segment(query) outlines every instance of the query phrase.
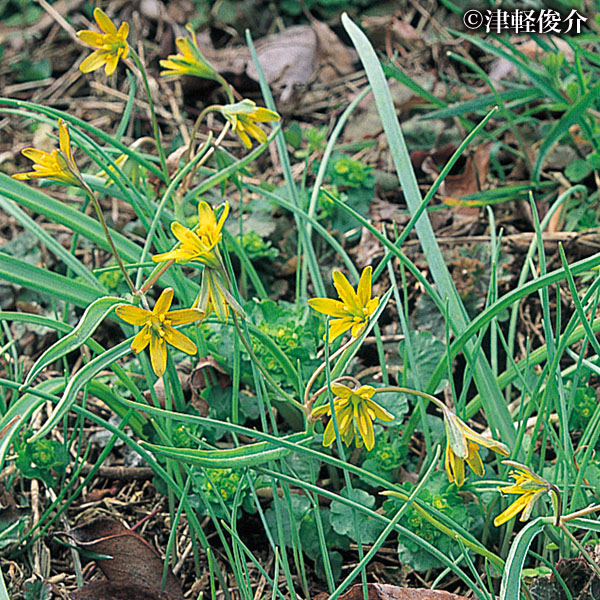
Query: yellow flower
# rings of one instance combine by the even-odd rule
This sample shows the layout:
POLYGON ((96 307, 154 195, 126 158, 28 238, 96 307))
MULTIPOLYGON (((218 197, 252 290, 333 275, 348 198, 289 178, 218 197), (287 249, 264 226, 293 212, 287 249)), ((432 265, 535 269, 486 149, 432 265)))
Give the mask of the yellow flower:
POLYGON ((201 286, 201 290, 195 304, 203 313, 206 318, 214 311, 218 319, 222 322, 227 322, 230 306, 236 314, 242 317, 246 316, 243 309, 224 285, 219 274, 214 269, 208 268, 203 271, 201 286))
POLYGON ((519 494, 520 496, 504 511, 494 519, 494 525, 499 526, 510 520, 521 511, 523 512, 519 520, 524 521, 530 517, 533 508, 538 499, 552 490, 552 485, 547 481, 533 472, 526 466, 514 461, 504 460, 503 463, 514 467, 516 469, 511 471, 510 475, 514 480, 514 484, 502 488, 498 488, 501 493, 519 494))
MULTIPOLYGON (((393 415, 371 399, 377 390, 371 386, 362 386, 355 390, 353 390, 343 384, 333 383, 330 390, 335 394, 334 403, 334 410, 340 435, 344 443, 349 446, 356 437, 356 447, 362 447, 363 443, 367 450, 372 450, 375 442, 373 426, 373 421, 377 418, 386 421, 390 421, 394 419, 393 415)), ((324 431, 323 446, 330 446, 336 437, 332 418, 324 431)), ((331 414, 331 407, 328 403, 314 409, 311 414, 312 419, 331 414)))
POLYGON ((33 171, 26 173, 22 173, 13 175, 14 179, 25 180, 39 178, 45 178, 76 186, 82 186, 82 177, 74 161, 70 146, 70 138, 67 124, 63 119, 59 119, 58 123, 59 127, 59 149, 56 149, 49 153, 33 148, 27 148, 22 151, 22 154, 34 162, 33 171))
POLYGON ((167 70, 160 72, 162 77, 188 75, 202 78, 215 79, 217 74, 214 69, 205 59, 198 46, 194 32, 189 25, 186 28, 193 38, 178 37, 175 42, 180 53, 175 55, 169 55, 167 60, 160 60, 160 66, 167 70))
POLYGON ((257 140, 260 144, 264 144, 267 140, 267 134, 254 122, 259 122, 276 121, 280 119, 279 114, 263 107, 257 107, 255 103, 247 98, 237 103, 221 106, 220 110, 224 117, 231 123, 233 131, 238 135, 246 148, 251 148, 252 144, 249 135, 257 140))
POLYGON ((378 298, 371 298, 371 283, 372 267, 368 266, 362 272, 356 293, 345 276, 338 270, 333 270, 333 279, 335 287, 341 300, 334 300, 327 298, 317 298, 308 300, 309 305, 317 311, 335 318, 330 322, 328 338, 330 342, 350 329, 352 337, 358 337, 368 323, 369 318, 375 311, 379 303, 378 298))
POLYGON ((150 345, 150 353, 151 363, 155 374, 159 377, 163 375, 166 369, 167 353, 166 342, 187 354, 193 355, 198 351, 194 343, 182 333, 176 330, 173 326, 186 324, 202 319, 203 315, 202 311, 194 308, 169 311, 173 298, 173 288, 166 288, 159 297, 152 311, 130 305, 119 305, 116 309, 116 313, 121 319, 130 324, 143 327, 132 341, 131 348, 136 354, 140 352, 150 345))
POLYGON ((470 467, 480 478, 484 473, 484 469, 479 452, 479 446, 483 446, 505 456, 510 454, 509 449, 502 443, 478 434, 469 427, 449 409, 444 406, 443 410, 447 439, 447 444, 445 460, 445 467, 449 481, 461 486, 464 482, 465 474, 464 464, 465 460, 470 467))
POLYGON ((198 261, 210 268, 216 269, 221 266, 221 260, 217 245, 220 241, 222 236, 222 229, 229 212, 229 205, 226 201, 218 223, 213 209, 204 200, 198 204, 199 225, 193 231, 176 222, 172 223, 171 230, 180 243, 177 247, 168 252, 153 256, 154 262, 161 262, 174 259, 178 264, 184 264, 190 261, 198 261))
POLYGON ((108 77, 115 71, 120 58, 126 59, 130 51, 127 41, 129 30, 128 22, 123 22, 118 29, 100 8, 95 8, 93 13, 98 26, 103 33, 86 30, 79 31, 76 36, 85 43, 96 49, 93 53, 84 60, 80 66, 80 70, 84 73, 89 73, 105 65, 105 72, 108 77))

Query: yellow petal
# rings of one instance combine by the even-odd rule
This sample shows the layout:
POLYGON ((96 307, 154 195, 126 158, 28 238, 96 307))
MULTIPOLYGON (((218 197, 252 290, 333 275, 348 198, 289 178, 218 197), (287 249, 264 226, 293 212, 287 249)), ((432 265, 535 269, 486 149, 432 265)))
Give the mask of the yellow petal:
POLYGON ((375 442, 373 424, 363 404, 357 406, 357 423, 358 429, 364 442, 365 448, 370 451, 374 446, 375 442))
POLYGON ((333 341, 339 336, 343 334, 352 327, 352 322, 348 317, 343 319, 335 319, 329 322, 329 342, 333 341))
POLYGON ((149 325, 145 325, 143 329, 138 332, 132 341, 131 348, 136 354, 144 350, 148 344, 150 340, 150 329, 149 325))
POLYGON ((105 70, 105 74, 110 77, 115 71, 118 64, 119 58, 119 54, 107 53, 106 57, 105 70))
POLYGON ((225 202, 217 226, 218 231, 221 232, 222 229, 225 221, 226 220, 229 213, 230 208, 228 202, 225 202))
POLYGON ((525 494, 516 499, 509 507, 494 519, 494 525, 498 527, 511 519, 522 510, 523 510, 529 501, 531 495, 525 494))
POLYGON ((173 299, 174 292, 172 288, 165 288, 156 302, 153 311, 152 310, 153 315, 164 315, 168 311, 173 299))
POLYGON ((168 318, 172 325, 181 325, 193 322, 202 319, 204 315, 204 312, 198 309, 181 309, 168 312, 168 318))
POLYGON ((77 31, 77 36, 80 40, 89 45, 96 48, 100 48, 103 46, 104 36, 98 32, 87 30, 83 30, 78 32, 77 31))
POLYGON ((344 309, 344 305, 340 301, 327 298, 314 298, 307 301, 310 307, 323 314, 335 317, 342 318, 348 316, 348 314, 344 309))
POLYGON ((372 274, 372 267, 368 265, 362 272, 357 289, 358 302, 361 307, 366 307, 367 303, 371 298, 371 292, 372 284, 371 286, 372 274))
POLYGON ((311 416, 314 417, 320 417, 331 414, 331 408, 328 402, 325 404, 315 408, 311 411, 311 416))
POLYGON ((478 445, 468 439, 468 455, 466 460, 471 469, 480 477, 484 475, 485 470, 480 456, 478 450, 478 445))
POLYGON ((357 322, 352 325, 351 333, 352 337, 357 338, 361 336, 367 326, 368 322, 365 318, 364 322, 357 322))
POLYGON ((146 324, 150 318, 151 312, 135 306, 129 305, 119 305, 115 310, 116 313, 121 319, 130 324, 140 326, 146 324))
POLYGON ((347 306, 349 310, 356 314, 361 312, 356 301, 356 294, 344 274, 337 270, 333 270, 333 276, 334 285, 343 304, 347 306))
POLYGON ((349 398, 353 392, 350 388, 343 384, 337 383, 331 383, 331 389, 332 393, 336 396, 343 399, 349 398))
POLYGON ((327 447, 331 445, 335 439, 335 432, 333 424, 333 419, 331 419, 328 424, 324 432, 323 441, 323 446, 327 447))
POLYGON ((280 115, 278 113, 263 107, 258 107, 252 115, 253 119, 260 122, 275 121, 280 119, 280 115))
POLYGON ((166 369, 167 353, 165 340, 159 336, 154 334, 150 336, 150 357, 154 373, 159 377, 163 375, 166 369))
POLYGON ((203 232, 212 231, 216 229, 217 223, 216 218, 214 212, 210 206, 206 201, 201 201, 198 205, 198 212, 200 228, 203 232))
POLYGON ((195 344, 185 335, 169 325, 164 325, 163 329, 165 334, 164 339, 172 346, 190 355, 196 354, 197 348, 195 344))
POLYGON ((108 17, 100 8, 96 7, 93 13, 95 19, 100 29, 106 34, 117 34, 117 30, 115 26, 112 22, 108 17))
POLYGON ((392 421, 395 419, 394 415, 389 412, 373 400, 369 399, 366 400, 368 408, 374 412, 375 417, 381 420, 386 421, 392 421))
POLYGON ((81 73, 87 73, 92 72, 104 65, 106 61, 104 51, 96 50, 81 63, 80 67, 81 73))
POLYGON ((250 139, 244 130, 240 127, 236 127, 235 130, 237 134, 246 148, 249 149, 252 147, 252 143, 250 139))
MULTIPOLYGON (((125 41, 128 36, 129 30, 129 24, 126 22, 122 22, 117 33, 117 37, 124 41, 125 41)), ((124 57, 126 57, 126 54, 124 54, 124 57)))

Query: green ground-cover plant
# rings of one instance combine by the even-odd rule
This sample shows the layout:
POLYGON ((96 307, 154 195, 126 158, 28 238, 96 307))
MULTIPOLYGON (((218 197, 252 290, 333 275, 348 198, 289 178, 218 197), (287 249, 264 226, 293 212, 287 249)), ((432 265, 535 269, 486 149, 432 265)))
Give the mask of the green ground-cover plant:
MULTIPOLYGON (((364 34, 346 15, 342 20, 366 70, 411 221, 391 239, 369 223, 367 205, 374 193, 371 168, 334 149, 339 133, 364 93, 351 102, 329 137, 307 134, 309 151, 296 156, 306 164, 302 183, 293 180, 287 144, 265 78, 260 74, 265 108, 247 99, 235 103, 232 89, 201 55, 193 33, 177 41, 179 53, 161 62, 168 76, 193 75, 219 82, 228 103, 206 107, 200 114, 180 163, 170 170, 160 128, 151 108, 153 138, 148 151, 120 141, 133 112, 134 84, 115 136, 62 111, 23 101, 0 99, 0 111, 59 127, 57 151, 25 150, 35 169, 16 178, 58 181, 67 195, 95 208, 94 218, 52 196, 52 188, 32 186, 0 174, 0 206, 50 250, 60 268, 49 272, 16 253, 0 252, 0 275, 7 281, 41 294, 45 315, 1 311, 0 322, 52 329, 59 337, 25 373, 18 355, 18 343, 9 327, 1 329, 6 366, 0 394, 0 465, 13 460, 22 478, 36 477, 56 494, 39 519, 15 542, 14 527, 0 531, 0 541, 15 557, 30 551, 36 540, 51 531, 120 441, 153 468, 156 489, 167 497, 172 524, 164 565, 175 559, 178 522, 188 520, 196 576, 201 577, 203 559, 209 562, 211 585, 230 592, 213 553, 223 553, 243 598, 254 597, 246 565, 253 562, 268 583, 273 597, 311 596, 310 564, 335 599, 356 579, 366 583, 368 563, 385 543, 397 546, 399 559, 417 570, 438 569, 436 586, 451 572, 477 598, 528 596, 521 579, 524 564, 537 565, 531 546, 542 531, 554 544, 539 544, 537 554, 550 563, 579 553, 592 562, 584 545, 596 536, 594 483, 600 471, 593 454, 600 435, 600 412, 588 382, 598 375, 598 253, 570 265, 561 251, 562 267, 548 273, 542 234, 555 209, 586 188, 580 184, 562 192, 540 224, 532 201, 535 234, 516 289, 500 296, 501 254, 492 209, 487 209, 493 241, 483 259, 487 292, 475 315, 468 311, 437 243, 427 212, 436 190, 471 140, 498 134, 485 129, 495 111, 484 102, 467 108, 474 118, 469 134, 422 199, 380 61, 364 34), (272 299, 259 264, 278 257, 267 239, 245 228, 241 209, 234 215, 227 194, 235 195, 241 207, 247 194, 285 210, 293 229, 297 268, 288 299, 272 299), (515 360, 515 322, 519 303, 531 293, 540 296, 545 344, 515 360), (330 228, 343 232, 351 226, 368 230, 382 245, 383 258, 359 270, 330 228), (408 315, 408 274, 418 282, 442 326, 418 332, 408 315), (207 373, 199 396, 206 405, 202 411, 187 398, 182 363, 210 356, 223 373, 207 373), (274 140, 285 180, 278 186, 247 183, 252 164, 274 140), (403 340, 393 352, 399 375, 388 372, 379 320, 393 303, 403 340), (126 202, 136 214, 134 239, 115 230, 101 207, 104 197, 126 202), (273 572, 244 538, 238 521, 242 515, 260 525, 276 560, 273 572), (88 474, 79 478, 89 451, 82 426, 89 421, 112 435, 88 474), (550 310, 550 291, 561 281, 567 284, 575 310, 567 318, 550 310), (403 253, 402 243, 416 231, 432 280, 403 253), (33 213, 72 231, 70 249, 55 241, 29 214, 33 213), (91 270, 77 256, 82 241, 106 254, 101 268, 91 270), (369 340, 377 351, 377 368, 360 376, 357 359, 369 340), (209 111, 224 123, 196 148, 195 134, 209 111), (240 158, 217 153, 227 133, 237 134, 244 153, 240 158), (119 338, 108 349, 92 338, 103 327, 119 327, 119 338), (90 408, 89 397, 100 398, 118 425, 90 408), (73 475, 65 485, 60 474, 69 456, 76 456, 73 475), (355 544, 358 562, 348 574, 341 568, 355 544), (400 466, 413 474, 416 483, 400 482, 400 466), (460 378, 452 367, 459 354, 466 363, 460 378), (418 460, 409 449, 411 439, 423 445, 418 460), (529 522, 512 537, 516 515, 529 522), (47 402, 53 409, 41 420, 34 417, 47 402), (84 357, 74 373, 71 358, 76 351, 84 357), (322 149, 322 160, 311 165, 308 158, 322 149), (210 520, 210 539, 200 522, 205 516, 210 520), (285 576, 286 590, 279 588, 277 573, 285 576), (499 319, 511 310, 508 329, 499 319), (392 267, 392 258, 400 264, 400 277, 392 267), (313 188, 305 183, 316 172, 313 188), (326 255, 333 275, 321 260, 326 255)), ((597 103, 596 88, 582 75, 577 88, 560 78, 567 68, 558 60, 543 71, 518 63, 538 87, 524 85, 522 99, 541 101, 562 115, 547 135, 555 142, 576 122, 593 146, 597 143, 592 109, 597 103)), ((117 26, 96 8, 97 31, 80 32, 80 38, 95 50, 80 66, 84 72, 103 67, 108 75, 127 65, 149 91, 146 69, 129 44, 127 23, 117 26)), ((549 144, 543 143, 532 171, 531 191, 536 188, 549 144)), ((500 104, 503 116, 522 106, 500 104)), ((517 126, 511 118, 499 128, 517 126)))

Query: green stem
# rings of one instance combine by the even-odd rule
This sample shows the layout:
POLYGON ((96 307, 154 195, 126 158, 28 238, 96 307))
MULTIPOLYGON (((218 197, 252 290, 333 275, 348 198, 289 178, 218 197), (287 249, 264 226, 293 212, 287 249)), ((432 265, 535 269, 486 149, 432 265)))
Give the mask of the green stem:
POLYGON ((258 368, 273 387, 289 402, 301 411, 304 411, 304 406, 290 395, 282 389, 255 354, 250 344, 241 330, 236 314, 232 311, 233 320, 240 339, 246 350, 258 368))
POLYGON ((130 48, 131 56, 139 71, 143 82, 150 110, 154 136, 155 138, 161 166, 165 179, 165 183, 168 184, 170 180, 164 150, 161 143, 160 137, 160 133, 154 107, 146 71, 144 66, 137 54, 132 48, 130 48))
POLYGON ((95 194, 92 191, 82 180, 83 188, 90 199, 95 209, 98 218, 112 253, 115 258, 127 284, 134 295, 137 293, 136 287, 130 277, 120 256, 112 239, 101 208, 95 194))
POLYGON ((559 526, 559 527, 576 547, 581 553, 584 557, 587 560, 598 576, 600 576, 600 568, 592 557, 585 548, 568 529, 566 525, 562 521, 559 526))

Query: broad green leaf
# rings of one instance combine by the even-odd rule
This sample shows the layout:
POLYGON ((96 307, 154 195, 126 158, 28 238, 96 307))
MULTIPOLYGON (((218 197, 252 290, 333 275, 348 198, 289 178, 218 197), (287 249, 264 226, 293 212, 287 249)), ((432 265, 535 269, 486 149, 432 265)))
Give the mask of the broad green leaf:
POLYGON ((86 307, 103 295, 100 291, 86 284, 32 265, 26 262, 12 257, 0 251, 0 278, 44 294, 48 294, 56 298, 80 307, 86 307))
POLYGON ((101 371, 109 367, 115 361, 121 358, 131 351, 130 348, 131 338, 126 340, 95 358, 78 371, 70 380, 60 400, 50 416, 40 429, 31 439, 33 441, 42 437, 49 433, 56 424, 68 411, 77 398, 79 391, 101 371))
POLYGON ((122 303, 122 299, 111 297, 104 297, 95 301, 87 308, 78 324, 70 333, 59 340, 41 355, 29 372, 24 383, 24 386, 28 385, 45 367, 83 345, 94 332, 98 326, 117 304, 122 303))

